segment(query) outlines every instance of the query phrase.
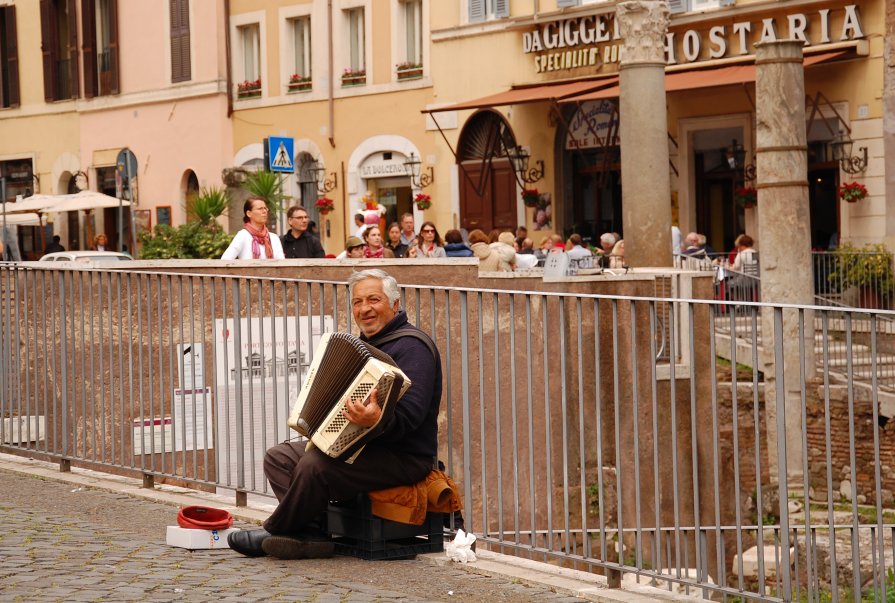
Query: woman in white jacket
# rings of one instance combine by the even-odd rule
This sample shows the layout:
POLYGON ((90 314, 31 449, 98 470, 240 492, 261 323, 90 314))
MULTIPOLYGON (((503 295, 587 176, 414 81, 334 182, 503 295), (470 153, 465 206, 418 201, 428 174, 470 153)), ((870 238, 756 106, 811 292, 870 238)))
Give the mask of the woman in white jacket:
POLYGON ((244 228, 238 232, 221 258, 225 260, 242 259, 285 259, 280 238, 270 233, 267 227, 269 210, 265 201, 255 196, 247 200, 244 205, 244 228))

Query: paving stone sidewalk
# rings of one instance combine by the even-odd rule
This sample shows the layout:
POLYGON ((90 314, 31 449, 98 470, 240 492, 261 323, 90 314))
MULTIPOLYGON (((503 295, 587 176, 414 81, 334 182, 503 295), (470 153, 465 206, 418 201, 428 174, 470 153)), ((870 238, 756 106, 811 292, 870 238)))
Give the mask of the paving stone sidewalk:
POLYGON ((452 565, 437 566, 426 560, 371 562, 342 557, 325 560, 288 561, 244 558, 228 550, 194 551, 169 547, 164 543, 166 525, 176 523, 176 508, 123 495, 0 471, 0 601, 313 601, 317 602, 428 601, 535 601, 558 602, 582 600, 517 580, 474 574, 452 565))

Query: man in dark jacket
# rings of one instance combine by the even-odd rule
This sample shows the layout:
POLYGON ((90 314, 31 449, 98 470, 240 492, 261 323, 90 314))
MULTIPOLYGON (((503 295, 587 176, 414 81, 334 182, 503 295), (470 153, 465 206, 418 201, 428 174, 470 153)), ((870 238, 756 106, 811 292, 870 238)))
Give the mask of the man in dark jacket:
MULTIPOLYGON (((228 539, 231 548, 247 556, 270 555, 285 559, 332 555, 333 546, 326 535, 312 532, 315 521, 325 513, 329 501, 351 499, 360 493, 419 482, 433 469, 437 455, 437 420, 442 390, 441 362, 437 349, 425 333, 409 323, 406 315, 399 307, 399 292, 396 280, 380 269, 352 273, 348 281, 353 317, 361 332, 361 338, 390 355, 413 384, 399 401, 388 421, 379 426, 380 434, 370 441, 352 464, 332 458, 315 448, 305 451, 305 441, 287 441, 268 450, 264 460, 264 471, 279 504, 264 524, 264 529, 231 533, 228 539), (399 331, 403 334, 395 338, 387 337, 399 331)), ((366 405, 346 400, 344 415, 352 423, 369 427, 376 424, 382 411, 374 388, 366 405)))
POLYGON ((308 231, 309 215, 303 206, 292 206, 287 212, 287 219, 290 229, 281 238, 285 258, 325 258, 325 253, 319 240, 308 231))

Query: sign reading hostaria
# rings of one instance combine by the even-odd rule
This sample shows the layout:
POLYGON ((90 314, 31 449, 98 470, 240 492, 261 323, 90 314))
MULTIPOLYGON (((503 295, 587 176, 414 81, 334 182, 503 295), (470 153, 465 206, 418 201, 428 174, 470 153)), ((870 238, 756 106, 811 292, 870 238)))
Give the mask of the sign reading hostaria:
MULTIPOLYGON (((742 20, 701 29, 671 30, 666 35, 665 53, 667 64, 690 63, 699 61, 752 54, 757 43, 794 39, 803 41, 808 46, 865 38, 858 8, 855 4, 837 8, 824 8, 811 12, 801 12, 742 20)), ((605 66, 618 63, 621 40, 617 21, 613 13, 594 15, 587 15, 546 23, 537 29, 523 33, 523 53, 533 55, 536 73, 569 70, 586 67, 601 69, 605 66)))

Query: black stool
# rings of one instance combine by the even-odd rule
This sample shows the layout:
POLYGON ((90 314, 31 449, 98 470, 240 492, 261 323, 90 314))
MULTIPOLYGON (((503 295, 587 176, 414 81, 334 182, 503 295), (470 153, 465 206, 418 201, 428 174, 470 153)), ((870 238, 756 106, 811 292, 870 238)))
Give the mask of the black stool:
POLYGON ((414 558, 417 554, 443 551, 444 539, 444 513, 428 513, 425 521, 420 526, 396 522, 375 516, 371 511, 371 502, 367 494, 360 494, 354 500, 330 502, 327 514, 327 528, 336 543, 336 554, 352 556, 370 560, 399 559, 414 558))

